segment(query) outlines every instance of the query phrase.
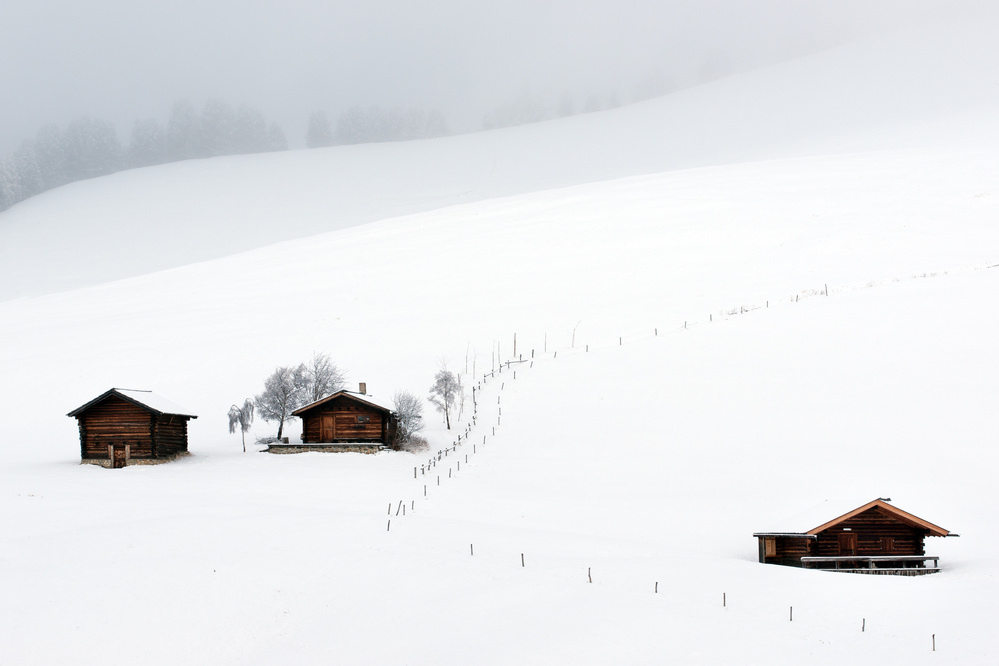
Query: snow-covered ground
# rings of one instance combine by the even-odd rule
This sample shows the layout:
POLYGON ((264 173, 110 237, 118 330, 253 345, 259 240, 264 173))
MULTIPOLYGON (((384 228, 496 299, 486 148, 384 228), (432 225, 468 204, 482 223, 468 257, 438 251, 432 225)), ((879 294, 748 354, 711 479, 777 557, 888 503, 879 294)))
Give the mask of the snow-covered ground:
MULTIPOLYGON (((553 123, 436 141, 212 160, 130 172, 53 191, 0 214, 1 301, 0 542, 0 663, 746 663, 993 663, 999 544, 992 433, 999 432, 995 303, 999 295, 999 50, 987 25, 954 27, 844 48, 633 107, 553 123), (417 479, 431 454, 246 455, 226 427, 227 407, 259 391, 268 372, 324 350, 376 396, 426 391, 441 359, 477 386, 499 358, 512 358, 527 359, 480 384, 476 422, 459 446, 417 479), (920 578, 850 576, 758 565, 753 531, 828 497, 856 498, 857 506, 879 496, 963 536, 926 542, 946 571, 920 578), (190 426, 191 457, 168 465, 110 470, 81 465, 73 409, 113 386, 154 390, 200 415, 190 426)), ((455 441, 427 406, 433 452, 455 441)), ((254 435, 272 434, 275 426, 258 422, 254 435)))

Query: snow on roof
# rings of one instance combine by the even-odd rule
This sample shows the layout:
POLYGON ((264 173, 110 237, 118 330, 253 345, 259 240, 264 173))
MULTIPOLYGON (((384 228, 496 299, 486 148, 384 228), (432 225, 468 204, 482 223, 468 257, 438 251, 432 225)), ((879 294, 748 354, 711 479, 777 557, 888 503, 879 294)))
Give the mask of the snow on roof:
POLYGON ((345 391, 342 393, 346 393, 354 397, 389 411, 394 412, 395 410, 394 403, 390 400, 374 396, 364 393, 358 393, 349 391, 345 391))
POLYGON ((390 412, 394 412, 395 408, 392 401, 374 396, 370 394, 341 390, 319 400, 304 406, 294 411, 292 415, 296 415, 315 406, 325 402, 337 396, 344 395, 351 397, 379 408, 390 412))
POLYGON ((161 414, 185 416, 192 418, 198 418, 192 412, 159 395, 147 390, 113 388, 100 396, 71 412, 68 416, 74 416, 111 395, 117 394, 126 399, 161 414))
POLYGON ((122 395, 153 410, 164 414, 168 414, 188 416, 197 418, 192 412, 157 394, 146 390, 122 389, 112 389, 122 395))
MULTIPOLYGON (((871 502, 870 499, 860 501, 856 498, 848 499, 837 498, 839 499, 828 499, 792 515, 774 522, 770 525, 770 529, 757 531, 758 534, 806 534, 810 531, 871 502)), ((879 498, 888 503, 887 498, 879 498)))

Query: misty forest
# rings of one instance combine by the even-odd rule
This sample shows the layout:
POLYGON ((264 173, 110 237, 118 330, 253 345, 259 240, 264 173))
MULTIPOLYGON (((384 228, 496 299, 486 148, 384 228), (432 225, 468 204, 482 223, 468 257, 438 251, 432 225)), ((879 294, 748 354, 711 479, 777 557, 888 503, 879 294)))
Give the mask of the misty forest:
MULTIPOLYGON (((122 143, 113 124, 105 120, 82 117, 69 123, 64 129, 52 124, 41 127, 34 138, 27 140, 9 157, 0 163, 0 210, 37 194, 72 182, 111 174, 119 171, 199 158, 280 151, 288 149, 288 141, 276 121, 268 123, 259 110, 246 106, 233 107, 223 101, 210 99, 200 112, 184 99, 173 106, 165 126, 155 119, 135 121, 127 143, 122 143)), ((310 148, 371 142, 404 140, 442 136, 447 133, 446 123, 440 112, 427 113, 414 108, 405 111, 352 107, 338 118, 334 129, 322 111, 310 115, 305 145, 310 148)))
MULTIPOLYGON (((113 122, 81 116, 63 128, 51 123, 40 128, 34 138, 25 140, 13 154, 0 161, 0 211, 39 193, 76 181, 112 174, 119 171, 191 159, 288 150, 287 136, 275 121, 268 122, 258 109, 243 105, 234 107, 219 99, 209 99, 200 112, 187 100, 178 101, 173 106, 165 126, 156 119, 136 120, 126 143, 121 142, 113 122)), ((309 148, 442 137, 450 134, 444 113, 436 109, 363 107, 354 105, 341 113, 333 123, 322 110, 310 113, 302 146, 309 148)), ((482 129, 492 129, 542 121, 619 106, 617 96, 588 95, 578 106, 567 92, 560 95, 558 103, 524 92, 514 101, 498 106, 483 117, 482 129)))

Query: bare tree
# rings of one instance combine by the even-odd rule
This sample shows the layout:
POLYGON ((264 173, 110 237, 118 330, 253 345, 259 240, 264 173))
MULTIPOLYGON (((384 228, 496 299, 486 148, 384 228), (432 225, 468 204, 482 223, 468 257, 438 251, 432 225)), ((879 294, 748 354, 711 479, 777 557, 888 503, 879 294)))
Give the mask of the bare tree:
POLYGON ((413 436, 424 428, 423 415, 423 405, 421 400, 414 394, 404 391, 397 391, 393 397, 394 409, 398 422, 396 439, 398 444, 402 445, 409 441, 413 436))
POLYGON ((308 384, 308 397, 312 403, 345 388, 346 383, 346 374, 338 368, 326 353, 314 353, 313 357, 306 368, 306 372, 308 384))
POLYGON ((437 411, 444 415, 447 428, 450 431, 450 417, 463 393, 463 386, 459 376, 448 370, 443 362, 441 368, 435 375, 435 383, 430 389, 429 401, 436 407, 437 411))
POLYGON ((277 438, 282 439, 284 423, 292 418, 291 412, 304 404, 309 397, 308 371, 304 363, 294 368, 286 366, 278 367, 271 376, 266 379, 263 393, 256 395, 253 401, 260 417, 266 421, 275 421, 279 423, 277 438))
POLYGON ((237 424, 241 428, 243 451, 246 452, 245 439, 245 434, 249 430, 253 420, 254 410, 253 402, 247 398, 244 402, 242 407, 233 404, 230 409, 228 414, 229 418, 229 433, 235 433, 237 424))

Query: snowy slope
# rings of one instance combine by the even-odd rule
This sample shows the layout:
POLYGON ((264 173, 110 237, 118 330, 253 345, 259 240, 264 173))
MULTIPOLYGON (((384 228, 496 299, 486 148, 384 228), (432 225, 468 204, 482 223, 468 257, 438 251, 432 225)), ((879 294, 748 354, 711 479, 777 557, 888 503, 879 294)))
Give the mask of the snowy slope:
POLYGON ((975 25, 948 25, 851 45, 605 113, 584 115, 542 124, 429 141, 334 148, 267 155, 219 158, 126 172, 94 181, 77 183, 37 197, 0 214, 0 299, 59 291, 209 259, 277 242, 448 205, 668 170, 798 156, 944 144, 974 148, 999 145, 994 119, 999 107, 999 25, 994 21, 975 25))
MULTIPOLYGON (((0 302, 0 405, 0 517, 6 529, 0 545, 0 663, 607 663, 993 663, 997 540, 991 438, 996 429, 995 301, 999 294, 999 164, 992 64, 977 30, 953 35, 948 29, 908 41, 860 45, 757 73, 774 91, 812 80, 840 81, 842 97, 815 98, 824 113, 760 128, 743 77, 638 107, 541 126, 419 144, 308 152, 177 165, 74 185, 1 215, 5 258, 45 294, 0 302), (258 391, 273 366, 303 361, 314 351, 326 351, 379 398, 403 388, 422 395, 441 358, 478 388, 476 421, 461 446, 433 464, 429 455, 246 455, 225 428, 227 407, 258 391), (880 496, 963 536, 926 543, 947 570, 924 578, 852 577, 758 565, 752 532, 825 498, 880 496), (151 389, 200 415, 191 425, 191 457, 173 464, 111 471, 78 464, 78 438, 69 411, 113 386, 151 389), (198 257, 162 247, 158 272, 132 275, 161 239, 144 233, 108 247, 141 259, 105 273, 69 262, 61 275, 39 248, 45 225, 60 230, 73 218, 95 225, 75 240, 79 255, 99 253, 85 238, 113 239, 114 223, 162 213, 182 222, 198 257), (396 161, 405 152, 453 151, 454 172, 424 156, 426 180, 393 191, 408 176, 355 183, 402 193, 395 202, 358 195, 342 228, 316 235, 336 198, 319 186, 330 163, 349 172, 396 161), (233 220, 265 220, 257 175, 281 164, 286 177, 271 204, 291 225, 285 242, 192 265, 174 266, 240 248, 212 235, 221 210, 233 220), (695 127, 719 142, 677 139, 690 162, 656 162, 657 146, 622 128, 706 94, 719 116, 695 127), (525 155, 464 200, 461 195, 483 157, 475 141, 515 152, 535 145, 542 164, 525 155), (556 159, 546 147, 581 136, 584 125, 623 149, 556 159), (187 170, 229 185, 169 198, 187 170), (887 90, 879 73, 904 71, 921 62, 923 90, 906 78, 887 90), (512 357, 514 333, 525 360, 477 386, 496 361, 512 357)), ((456 440, 429 411, 428 436, 436 452, 456 440)), ((273 434, 273 424, 257 423, 254 435, 273 434)))
POLYGON ((786 302, 688 329, 546 355, 490 380, 479 393, 478 427, 469 441, 414 481, 411 466, 429 464, 426 455, 242 455, 235 440, 198 438, 194 457, 181 463, 115 472, 58 461, 5 464, 4 522, 10 535, 3 549, 5 654, 12 663, 108 662, 295 663, 663 663, 798 663, 804 653, 814 663, 990 663, 997 655, 990 636, 996 569, 994 459, 982 433, 995 432, 995 388, 985 379, 999 370, 989 334, 999 284, 992 269, 786 302), (885 496, 963 535, 959 540, 929 540, 929 551, 944 558, 946 572, 923 580, 841 576, 757 565, 751 532, 792 505, 831 495, 885 496), (36 641, 42 623, 53 641, 36 641), (120 641, 105 641, 111 627, 121 632, 120 641))
MULTIPOLYGON (((5 303, 3 313, 9 344, 0 349, 0 362, 14 376, 41 382, 48 399, 71 410, 113 386, 152 389, 203 416, 190 425, 193 435, 211 437, 224 431, 227 406, 256 391, 268 371, 325 349, 376 395, 402 388, 421 392, 442 356, 456 369, 480 370, 498 343, 500 353, 511 354, 513 334, 520 334, 520 348, 569 345, 575 328, 578 343, 597 343, 629 334, 704 320, 735 307, 760 305, 806 290, 834 289, 995 262, 998 229, 988 221, 996 218, 999 159, 991 153, 904 151, 801 159, 659 174, 460 206, 290 242, 228 258, 72 292, 5 303), (72 379, 54 384, 33 368, 66 368, 72 379)), ((76 427, 71 420, 45 418, 51 407, 18 384, 4 404, 25 417, 2 425, 12 436, 43 436, 37 447, 64 458, 76 427)))

